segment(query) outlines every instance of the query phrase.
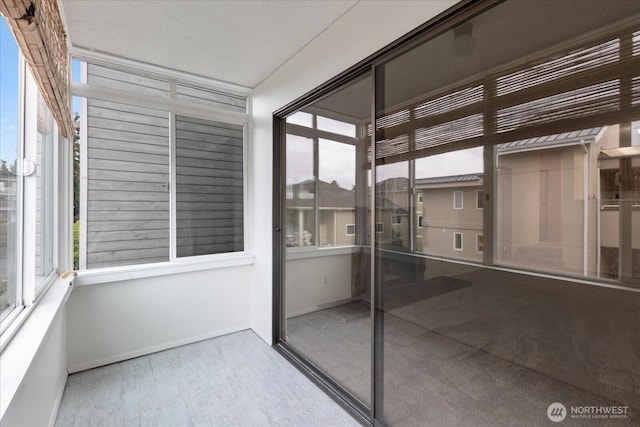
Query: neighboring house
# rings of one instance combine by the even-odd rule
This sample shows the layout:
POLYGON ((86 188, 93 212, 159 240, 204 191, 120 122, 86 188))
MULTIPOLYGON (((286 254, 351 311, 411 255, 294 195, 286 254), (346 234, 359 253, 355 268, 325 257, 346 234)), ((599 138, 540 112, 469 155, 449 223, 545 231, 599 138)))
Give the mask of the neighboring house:
POLYGON ((481 173, 416 179, 416 191, 419 192, 418 200, 422 199, 422 246, 417 249, 421 252, 430 255, 481 261, 483 248, 482 223, 483 193, 482 189, 483 181, 481 173))
POLYGON ((318 226, 319 242, 316 242, 316 231, 314 217, 314 205, 316 189, 314 180, 310 180, 287 186, 287 246, 310 246, 314 245, 327 246, 354 245, 355 241, 355 191, 340 187, 337 182, 328 183, 323 181, 318 182, 319 205, 318 212, 319 219, 318 226))
MULTIPOLYGON (((620 133, 618 125, 605 128, 599 127, 497 145, 498 167, 495 180, 496 192, 496 260, 499 264, 549 271, 614 278, 618 277, 620 173, 619 159, 610 158, 606 153, 619 146, 620 133)), ((415 179, 418 206, 416 224, 423 239, 415 250, 434 256, 481 261, 484 247, 483 226, 483 173, 415 179)), ((635 159, 632 165, 631 221, 633 230, 640 229, 640 163, 635 159)), ((632 265, 640 266, 640 233, 632 233, 632 265)))

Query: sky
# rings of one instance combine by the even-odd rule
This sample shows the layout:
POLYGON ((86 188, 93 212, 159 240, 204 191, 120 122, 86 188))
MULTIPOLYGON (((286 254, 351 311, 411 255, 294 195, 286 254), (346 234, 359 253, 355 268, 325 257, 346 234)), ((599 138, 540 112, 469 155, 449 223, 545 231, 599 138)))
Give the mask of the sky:
POLYGON ((10 165, 16 160, 17 153, 18 87, 18 48, 12 33, 4 19, 0 19, 0 157, 10 165))

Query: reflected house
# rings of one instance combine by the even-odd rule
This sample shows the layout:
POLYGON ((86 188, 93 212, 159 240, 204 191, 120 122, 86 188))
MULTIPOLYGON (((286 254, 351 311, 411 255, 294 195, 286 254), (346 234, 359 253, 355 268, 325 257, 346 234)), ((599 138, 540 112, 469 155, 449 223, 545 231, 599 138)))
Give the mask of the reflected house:
MULTIPOLYGON (((619 145, 620 132, 619 125, 599 127, 500 144, 496 148, 498 170, 496 174, 497 213, 496 222, 496 259, 503 265, 562 272, 579 275, 583 274, 614 278, 618 277, 620 174, 618 160, 605 154, 619 145)), ((429 255, 482 262, 484 244, 482 215, 485 198, 483 188, 483 174, 465 174, 461 175, 416 179, 417 200, 422 202, 417 221, 422 227, 422 243, 417 249, 429 255)), ((632 190, 634 194, 631 210, 632 230, 640 226, 640 164, 635 157, 632 166, 632 190)), ((634 266, 640 265, 640 233, 632 236, 634 266)))
POLYGON ((420 195, 417 200, 422 199, 422 246, 417 249, 427 255, 442 256, 451 258, 481 261, 483 248, 482 223, 482 212, 484 200, 483 183, 483 174, 479 173, 416 179, 416 190, 420 195))
POLYGON ((407 178, 399 177, 386 179, 376 184, 376 237, 383 244, 408 248, 410 244, 409 200, 408 196, 409 182, 407 178))
MULTIPOLYGON (((355 191, 340 187, 336 181, 329 183, 322 181, 318 181, 319 207, 319 217, 318 230, 320 246, 352 245, 355 241, 355 191)), ((287 246, 310 246, 316 244, 316 237, 314 204, 316 189, 314 180, 308 180, 303 182, 287 186, 287 246)))

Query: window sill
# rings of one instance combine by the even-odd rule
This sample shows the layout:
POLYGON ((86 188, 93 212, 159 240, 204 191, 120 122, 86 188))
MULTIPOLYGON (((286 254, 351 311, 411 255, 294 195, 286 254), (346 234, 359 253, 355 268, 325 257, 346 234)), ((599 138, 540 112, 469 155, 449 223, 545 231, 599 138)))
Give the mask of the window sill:
POLYGON ((286 259, 290 260, 321 257, 322 256, 332 256, 356 253, 362 250, 364 246, 351 245, 349 246, 319 247, 288 247, 286 251, 286 259))
POLYGON ((83 286, 107 283, 141 278, 161 276, 181 273, 216 269, 247 265, 253 265, 255 258, 254 254, 224 254, 199 258, 194 258, 167 262, 93 269, 79 272, 73 283, 78 286, 83 286))
POLYGON ((41 299, 36 305, 28 307, 21 312, 19 318, 14 322, 19 329, 12 334, 3 334, 1 342, 2 350, 0 357, 0 396, 0 420, 2 418, 27 375, 28 371, 39 352, 43 343, 46 339, 54 320, 67 300, 73 287, 69 279, 58 278, 44 294, 41 299))

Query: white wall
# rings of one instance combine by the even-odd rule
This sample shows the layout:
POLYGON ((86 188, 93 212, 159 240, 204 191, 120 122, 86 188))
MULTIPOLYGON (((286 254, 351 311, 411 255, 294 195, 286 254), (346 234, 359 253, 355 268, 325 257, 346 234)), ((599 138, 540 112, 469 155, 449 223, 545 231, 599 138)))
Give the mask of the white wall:
POLYGON ((271 212, 272 200, 272 113, 283 106, 338 74, 455 4, 454 0, 434 0, 430 1, 364 1, 358 3, 256 88, 253 95, 252 120, 250 128, 251 154, 251 204, 260 213, 255 215, 252 228, 254 251, 256 257, 253 287, 252 328, 267 342, 271 342, 272 272, 272 217, 271 212))
POLYGON ((208 270, 126 280, 111 283, 77 286, 68 301, 68 368, 70 373, 90 368, 245 329, 250 328, 252 265, 245 265, 208 270))
POLYGON ((351 262, 352 254, 342 254, 334 255, 325 255, 295 259, 288 259, 287 264, 287 316, 292 317, 315 311, 333 303, 351 298, 351 262))
MULTIPOLYGON (((2 417, 0 424, 4 427, 24 427, 53 425, 67 378, 66 363, 66 331, 65 327, 66 321, 65 309, 62 307, 52 322, 44 339, 40 345, 39 349, 11 402, 2 417)), ((25 353, 22 357, 28 357, 25 353)))

